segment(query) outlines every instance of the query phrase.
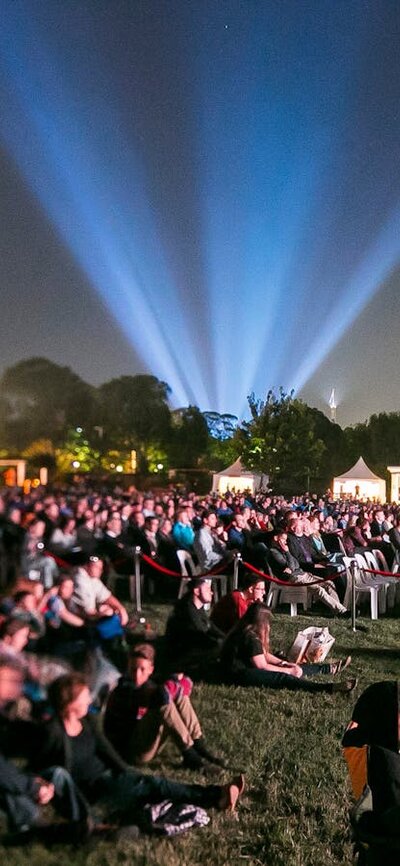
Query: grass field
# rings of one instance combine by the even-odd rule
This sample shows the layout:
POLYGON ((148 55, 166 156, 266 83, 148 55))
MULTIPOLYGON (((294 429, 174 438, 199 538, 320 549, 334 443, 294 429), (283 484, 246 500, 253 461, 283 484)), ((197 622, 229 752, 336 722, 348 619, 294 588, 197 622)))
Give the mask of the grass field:
MULTIPOLYGON (((314 613, 292 619, 282 612, 273 616, 273 650, 287 650, 298 630, 311 624, 327 624, 336 640, 331 657, 352 655, 353 663, 349 673, 359 676, 358 689, 350 696, 278 692, 201 684, 195 685, 193 701, 202 721, 205 735, 211 747, 225 755, 231 768, 245 770, 247 787, 237 814, 232 816, 213 812, 208 827, 192 831, 171 840, 149 837, 123 845, 102 841, 79 848, 57 847, 49 851, 36 844, 23 849, 0 849, 0 866, 66 866, 72 864, 94 866, 179 866, 258 866, 262 864, 275 866, 336 866, 353 862, 347 816, 351 801, 345 765, 341 755, 340 740, 356 698, 369 683, 382 679, 400 679, 399 631, 400 619, 392 616, 372 623, 367 617, 359 620, 369 630, 353 634, 347 623, 320 617, 314 613)), ((180 769, 178 756, 171 745, 152 769, 176 778, 204 781, 204 777, 180 769)), ((161 631, 169 608, 152 606, 143 611, 152 625, 161 631)), ((222 782, 230 776, 226 771, 221 776, 222 782)))

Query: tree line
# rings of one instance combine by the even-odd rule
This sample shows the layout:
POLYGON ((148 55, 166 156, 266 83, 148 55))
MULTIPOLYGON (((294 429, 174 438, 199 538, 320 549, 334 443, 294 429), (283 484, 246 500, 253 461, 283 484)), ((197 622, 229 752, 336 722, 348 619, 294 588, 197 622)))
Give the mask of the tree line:
POLYGON ((35 357, 20 362, 6 369, 0 381, 0 447, 3 456, 23 456, 67 473, 75 463, 83 471, 114 469, 133 449, 137 457, 137 471, 141 474, 152 472, 164 474, 169 468, 219 470, 241 456, 246 467, 269 475, 272 489, 285 492, 326 489, 334 476, 345 471, 362 455, 373 470, 385 478, 387 464, 400 463, 400 412, 374 414, 364 423, 343 429, 331 421, 321 412, 280 388, 277 393, 270 389, 264 401, 251 394, 248 398, 250 419, 239 423, 234 415, 200 411, 195 405, 172 410, 169 405, 170 387, 152 375, 121 376, 96 387, 87 383, 68 367, 58 365, 45 358, 35 357))

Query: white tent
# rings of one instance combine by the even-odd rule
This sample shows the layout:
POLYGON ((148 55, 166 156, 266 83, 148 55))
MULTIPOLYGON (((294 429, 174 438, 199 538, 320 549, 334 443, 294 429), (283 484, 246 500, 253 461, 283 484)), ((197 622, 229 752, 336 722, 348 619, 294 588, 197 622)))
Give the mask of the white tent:
POLYGON ((222 471, 213 475, 213 483, 212 488, 213 492, 217 492, 223 495, 226 491, 239 492, 249 490, 253 493, 257 492, 260 488, 268 486, 268 476, 259 474, 249 470, 245 470, 243 466, 240 457, 235 462, 222 471))
POLYGON ((333 483, 333 495, 339 498, 346 496, 350 496, 361 499, 374 499, 381 502, 386 502, 386 484, 385 480, 380 478, 371 471, 361 456, 354 466, 342 475, 334 478, 333 483))

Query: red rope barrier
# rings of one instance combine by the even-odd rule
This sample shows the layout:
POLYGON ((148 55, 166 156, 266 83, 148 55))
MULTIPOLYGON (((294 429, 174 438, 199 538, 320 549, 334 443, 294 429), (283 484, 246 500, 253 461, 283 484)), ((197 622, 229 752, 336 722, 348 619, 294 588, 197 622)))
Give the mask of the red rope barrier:
POLYGON ((304 586, 309 587, 337 579, 344 571, 339 571, 334 575, 330 575, 329 577, 317 578, 306 583, 296 582, 292 582, 288 580, 283 580, 259 570, 247 562, 243 562, 243 564, 247 569, 263 578, 265 580, 287 587, 302 587, 304 586))
MULTIPOLYGON (((152 558, 141 552, 140 555, 145 562, 153 567, 160 572, 181 579, 183 575, 166 568, 157 562, 152 558)), ((216 567, 210 571, 199 575, 197 574, 193 574, 193 579, 198 579, 211 577, 216 576, 223 573, 226 569, 228 564, 225 562, 222 566, 216 567)))
POLYGON ((400 578, 400 573, 398 572, 390 572, 373 569, 366 568, 363 566, 358 566, 363 572, 381 576, 385 576, 398 579, 400 578))

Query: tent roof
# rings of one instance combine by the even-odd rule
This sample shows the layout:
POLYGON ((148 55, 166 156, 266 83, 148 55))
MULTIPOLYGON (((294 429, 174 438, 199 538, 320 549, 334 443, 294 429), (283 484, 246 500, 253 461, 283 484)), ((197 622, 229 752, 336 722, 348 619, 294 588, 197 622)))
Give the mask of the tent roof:
POLYGON ((370 470, 362 457, 360 457, 353 467, 346 472, 339 476, 337 476, 335 480, 347 479, 362 480, 370 480, 380 481, 384 480, 380 478, 370 470))
POLYGON ((248 477, 250 478, 257 477, 258 473, 253 472, 250 470, 245 470, 241 461, 240 456, 235 462, 223 470, 215 474, 218 476, 243 477, 248 477))

